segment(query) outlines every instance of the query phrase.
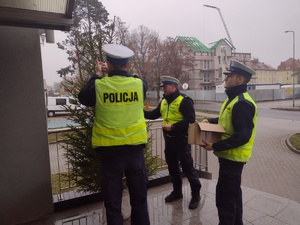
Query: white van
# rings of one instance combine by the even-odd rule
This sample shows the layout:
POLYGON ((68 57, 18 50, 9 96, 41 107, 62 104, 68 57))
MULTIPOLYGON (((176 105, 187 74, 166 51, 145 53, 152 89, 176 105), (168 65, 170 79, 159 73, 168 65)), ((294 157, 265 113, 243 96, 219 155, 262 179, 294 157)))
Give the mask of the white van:
POLYGON ((48 97, 44 100, 46 100, 46 105, 47 113, 48 117, 52 117, 59 113, 65 113, 67 112, 64 106, 70 106, 75 109, 76 107, 76 105, 71 103, 72 101, 73 100, 69 97, 48 97))

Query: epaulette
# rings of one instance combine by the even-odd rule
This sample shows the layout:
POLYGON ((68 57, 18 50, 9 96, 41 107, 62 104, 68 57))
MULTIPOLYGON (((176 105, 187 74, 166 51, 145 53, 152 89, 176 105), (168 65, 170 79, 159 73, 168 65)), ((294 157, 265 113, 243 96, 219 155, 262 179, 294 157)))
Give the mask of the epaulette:
POLYGON ((193 103, 194 101, 192 98, 185 94, 181 93, 179 94, 185 98, 189 98, 193 103))

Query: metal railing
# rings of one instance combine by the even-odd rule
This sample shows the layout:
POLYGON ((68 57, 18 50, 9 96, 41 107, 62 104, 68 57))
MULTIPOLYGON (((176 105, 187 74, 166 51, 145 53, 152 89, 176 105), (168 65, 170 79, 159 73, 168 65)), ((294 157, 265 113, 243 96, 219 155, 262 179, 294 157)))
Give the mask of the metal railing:
MULTIPOLYGON (((54 141, 49 142, 49 146, 50 162, 52 181, 58 189, 54 195, 57 201, 64 201, 63 192, 67 191, 75 187, 72 184, 71 179, 68 179, 68 175, 71 170, 71 165, 68 161, 66 156, 68 153, 68 144, 58 137, 64 136, 62 134, 70 131, 70 128, 62 128, 58 129, 51 129, 47 132, 53 136, 54 136, 54 141)), ((155 166, 160 170, 167 169, 167 166, 165 162, 164 147, 164 141, 162 129, 162 119, 147 121, 148 127, 148 136, 152 138, 151 144, 150 148, 153 156, 159 156, 155 166)), ((199 171, 203 171, 207 172, 208 168, 207 151, 203 150, 200 146, 196 145, 192 145, 192 155, 194 160, 194 164, 195 168, 199 171)))

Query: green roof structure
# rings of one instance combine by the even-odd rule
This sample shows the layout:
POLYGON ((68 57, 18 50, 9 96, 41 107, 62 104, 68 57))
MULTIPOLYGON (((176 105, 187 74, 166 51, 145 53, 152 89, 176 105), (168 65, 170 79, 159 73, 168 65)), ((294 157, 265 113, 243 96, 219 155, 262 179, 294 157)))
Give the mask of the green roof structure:
POLYGON ((193 37, 191 37, 177 36, 176 39, 182 42, 188 46, 194 53, 211 53, 211 50, 202 43, 197 39, 193 37))
POLYGON ((196 38, 192 37, 177 36, 176 39, 177 40, 182 42, 186 45, 195 53, 212 53, 215 48, 219 46, 222 42, 226 42, 232 49, 236 49, 235 48, 226 38, 221 39, 213 44, 212 47, 209 48, 206 46, 196 38))
POLYGON ((210 49, 212 49, 210 50, 214 49, 219 46, 222 42, 226 42, 232 49, 236 49, 235 48, 230 42, 230 40, 229 42, 226 38, 222 38, 224 39, 221 39, 213 44, 210 49))

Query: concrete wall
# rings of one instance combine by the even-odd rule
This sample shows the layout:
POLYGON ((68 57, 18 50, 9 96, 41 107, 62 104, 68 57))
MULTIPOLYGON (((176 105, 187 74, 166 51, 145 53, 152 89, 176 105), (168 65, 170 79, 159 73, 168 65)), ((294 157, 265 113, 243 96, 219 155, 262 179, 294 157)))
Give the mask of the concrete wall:
POLYGON ((53 208, 51 188, 50 166, 47 135, 47 121, 44 102, 44 97, 42 67, 39 35, 37 29, 20 28, 0 26, 0 130, 0 225, 14 224, 36 219, 53 212, 53 208))

